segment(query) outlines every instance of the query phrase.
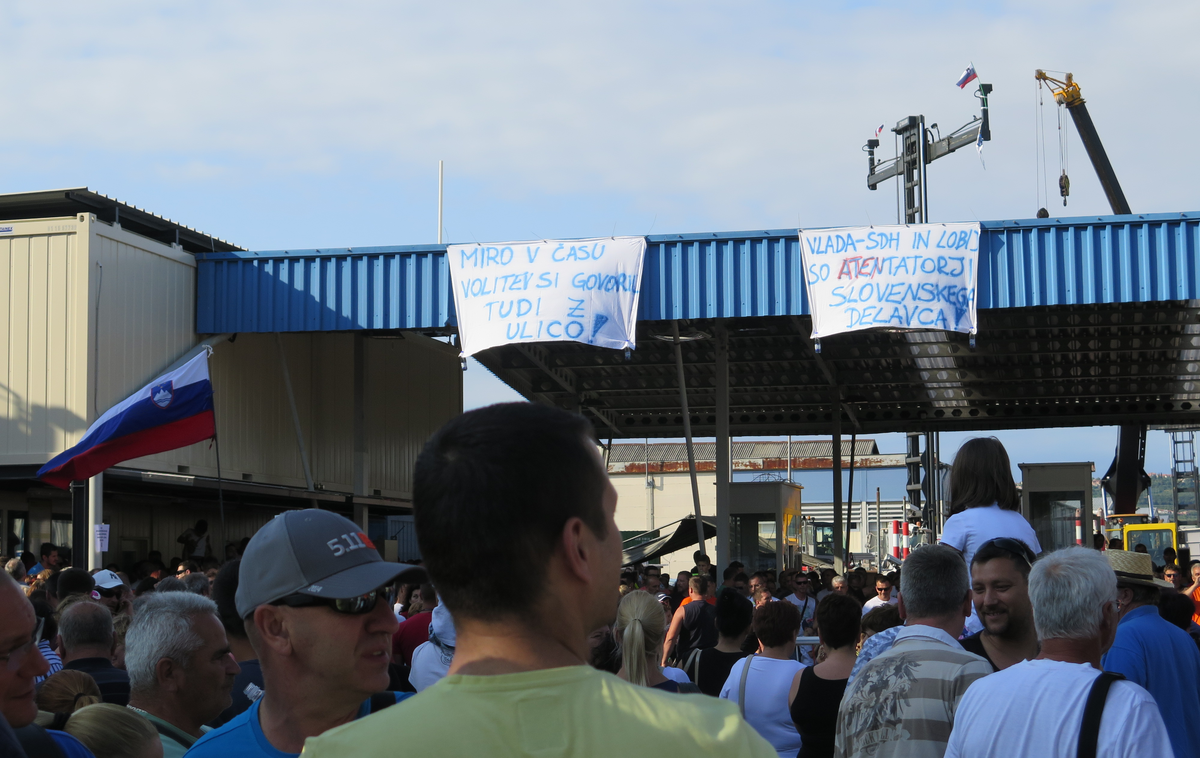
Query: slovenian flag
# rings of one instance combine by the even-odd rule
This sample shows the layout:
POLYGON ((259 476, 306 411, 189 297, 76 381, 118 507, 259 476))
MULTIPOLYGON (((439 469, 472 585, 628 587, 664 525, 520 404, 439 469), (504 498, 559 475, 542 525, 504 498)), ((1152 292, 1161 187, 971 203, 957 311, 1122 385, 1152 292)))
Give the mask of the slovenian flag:
POLYGON ((970 64, 956 83, 956 84, 960 89, 965 88, 966 85, 977 78, 977 74, 974 68, 973 64, 970 64))
POLYGON ((55 457, 38 471, 37 477, 48 484, 66 489, 71 481, 87 479, 120 462, 181 447, 213 437, 215 433, 212 386, 209 378, 208 359, 210 348, 206 348, 181 367, 158 378, 106 412, 90 426, 78 444, 55 457))
POLYGON ((886 125, 882 124, 876 129, 875 133, 875 137, 878 138, 884 129, 886 125))

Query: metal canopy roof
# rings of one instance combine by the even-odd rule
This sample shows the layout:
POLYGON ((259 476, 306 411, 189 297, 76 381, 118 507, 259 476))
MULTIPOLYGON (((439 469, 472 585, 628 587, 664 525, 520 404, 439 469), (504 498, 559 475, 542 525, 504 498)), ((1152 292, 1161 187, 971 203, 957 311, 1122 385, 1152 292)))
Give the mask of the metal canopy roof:
MULTIPOLYGON (((602 437, 682 436, 682 419, 668 322, 680 320, 683 333, 699 338, 683 346, 694 435, 715 435, 715 329, 729 330, 732 435, 828 433, 836 383, 849 431, 960 430, 1110 424, 1133 421, 1154 424, 1200 424, 1200 213, 982 222, 978 301, 981 332, 973 349, 966 335, 938 332, 876 330, 826 337, 819 356, 814 353, 796 231, 649 236, 639 309, 638 349, 629 354, 567 342, 510 345, 478 354, 481 362, 529 399, 580 409, 592 418, 602 437)), ((199 255, 198 329, 203 332, 413 329, 444 334, 455 331, 443 245, 199 255)))
POLYGON ((84 188, 5 194, 0 194, 0 219, 9 220, 71 216, 81 213, 95 213, 97 217, 110 223, 118 223, 123 227, 140 235, 168 244, 177 243, 187 252, 226 252, 242 250, 237 246, 144 210, 84 188))

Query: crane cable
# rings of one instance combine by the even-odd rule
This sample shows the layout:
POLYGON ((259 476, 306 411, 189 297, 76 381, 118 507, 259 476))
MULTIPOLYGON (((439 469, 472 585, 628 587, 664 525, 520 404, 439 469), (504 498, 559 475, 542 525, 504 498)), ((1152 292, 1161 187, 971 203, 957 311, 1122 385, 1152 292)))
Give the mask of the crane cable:
POLYGON ((1068 138, 1069 126, 1066 118, 1065 105, 1060 102, 1057 109, 1058 123, 1059 155, 1059 166, 1060 170, 1059 185, 1064 207, 1067 205, 1067 197, 1070 191, 1070 181, 1068 175, 1068 138))

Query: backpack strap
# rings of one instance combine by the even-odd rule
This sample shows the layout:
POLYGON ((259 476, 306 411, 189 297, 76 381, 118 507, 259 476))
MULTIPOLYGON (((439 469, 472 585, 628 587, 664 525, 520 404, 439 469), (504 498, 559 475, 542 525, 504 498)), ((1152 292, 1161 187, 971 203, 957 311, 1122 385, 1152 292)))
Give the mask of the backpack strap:
POLYGON ((700 663, 700 657, 702 650, 697 648, 690 654, 684 667, 684 671, 689 674, 693 683, 698 684, 699 667, 700 663))
POLYGON ((745 664, 740 678, 739 691, 739 707, 742 717, 745 718, 745 713, 746 709, 745 702, 746 686, 752 660, 757 656, 754 653, 745 658, 745 664))
POLYGON ((1113 682, 1125 679, 1123 675, 1113 672, 1102 672, 1094 682, 1090 689, 1085 705, 1081 728, 1077 746, 1077 758, 1094 758, 1097 754, 1098 739, 1101 720, 1108 692, 1113 682))

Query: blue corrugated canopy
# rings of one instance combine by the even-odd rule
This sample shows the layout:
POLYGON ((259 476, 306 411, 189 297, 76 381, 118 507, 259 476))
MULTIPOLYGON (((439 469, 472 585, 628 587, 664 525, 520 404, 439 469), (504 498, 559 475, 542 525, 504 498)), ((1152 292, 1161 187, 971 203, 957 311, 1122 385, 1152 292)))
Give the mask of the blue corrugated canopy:
MULTIPOLYGON (((976 346, 957 333, 877 329, 826 338, 819 357, 813 351, 797 230, 649 236, 639 306, 638 349, 630 354, 568 342, 512 345, 481 352, 478 359, 527 398, 583 410, 603 432, 619 436, 681 436, 682 422, 671 346, 661 340, 673 319, 698 341, 687 343, 685 357, 692 425, 699 436, 715 431, 714 331, 728 329, 733 435, 828 432, 831 376, 850 423, 870 433, 916 428, 961 430, 1143 422, 1157 424, 1200 423, 1200 213, 1185 213, 982 222, 978 294, 980 328, 976 346)), ((453 334, 455 321, 444 245, 199 254, 197 324, 201 333, 366 330, 419 330, 433 334, 453 334)))

